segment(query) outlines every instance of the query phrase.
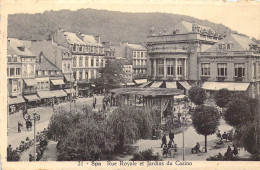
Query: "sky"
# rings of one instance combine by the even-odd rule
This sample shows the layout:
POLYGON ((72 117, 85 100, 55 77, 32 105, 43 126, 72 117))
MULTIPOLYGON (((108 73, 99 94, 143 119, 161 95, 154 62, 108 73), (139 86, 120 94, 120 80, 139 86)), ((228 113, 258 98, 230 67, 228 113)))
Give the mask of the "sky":
MULTIPOLYGON (((41 13, 45 11, 53 10, 55 11, 63 9, 77 10, 78 9, 85 8, 102 9, 111 11, 132 12, 153 12, 170 13, 177 14, 186 15, 194 17, 201 19, 205 19, 217 23, 221 23, 239 32, 255 38, 260 39, 260 0, 252 1, 228 2, 214 0, 202 1, 197 0, 193 1, 189 0, 184 1, 170 0, 75 0, 77 1, 68 0, 8 0, 8 2, 4 2, 3 7, 4 11, 9 14, 22 13, 41 13)), ((235 0, 229 0, 232 1, 237 1, 235 0)))

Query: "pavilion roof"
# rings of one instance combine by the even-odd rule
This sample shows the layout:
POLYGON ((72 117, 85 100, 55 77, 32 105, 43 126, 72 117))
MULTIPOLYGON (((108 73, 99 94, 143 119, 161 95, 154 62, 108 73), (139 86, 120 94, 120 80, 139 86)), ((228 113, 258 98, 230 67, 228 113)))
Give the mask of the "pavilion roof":
POLYGON ((111 94, 112 93, 119 95, 123 95, 121 94, 128 95, 135 95, 152 96, 173 96, 183 94, 183 90, 178 89, 162 88, 119 88, 111 90, 111 94))

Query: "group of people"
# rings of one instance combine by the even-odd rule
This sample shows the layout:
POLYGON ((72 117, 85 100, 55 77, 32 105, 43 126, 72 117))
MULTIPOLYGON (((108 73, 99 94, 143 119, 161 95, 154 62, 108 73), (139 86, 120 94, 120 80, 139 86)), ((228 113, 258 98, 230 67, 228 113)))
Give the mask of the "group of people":
POLYGON ((170 154, 170 157, 172 153, 168 151, 170 151, 174 150, 172 151, 177 152, 177 144, 175 144, 173 138, 174 140, 174 132, 172 131, 170 131, 169 135, 169 139, 170 139, 168 143, 167 145, 167 143, 166 134, 164 134, 162 138, 162 142, 161 147, 163 147, 163 156, 166 156, 167 158, 167 154, 170 154))
POLYGON ((220 141, 225 140, 227 141, 228 139, 228 135, 225 131, 221 136, 220 130, 219 129, 216 133, 217 137, 220 141))
POLYGON ((229 145, 226 152, 224 155, 224 156, 228 158, 232 158, 233 156, 237 156, 238 154, 238 148, 235 146, 233 146, 233 151, 229 145))

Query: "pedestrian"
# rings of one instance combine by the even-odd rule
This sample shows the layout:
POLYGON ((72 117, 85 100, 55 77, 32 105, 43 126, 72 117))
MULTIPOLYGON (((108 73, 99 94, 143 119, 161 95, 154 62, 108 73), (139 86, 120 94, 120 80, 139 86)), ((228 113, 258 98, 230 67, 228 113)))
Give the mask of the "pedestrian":
POLYGON ((30 124, 29 120, 26 120, 26 130, 29 131, 29 128, 30 124))
POLYGON ((174 137, 174 134, 172 130, 171 130, 169 134, 169 137, 170 141, 173 141, 174 137))
POLYGON ((94 103, 96 104, 97 100, 96 101, 96 96, 94 99, 94 103))
POLYGON ((238 150, 236 146, 234 146, 233 151, 233 153, 235 156, 238 155, 238 150))
POLYGON ((33 154, 29 154, 29 161, 33 161, 34 159, 32 155, 33 154))
POLYGON ((162 149, 163 145, 166 145, 167 147, 167 143, 166 134, 164 134, 163 138, 162 136, 162 141, 161 147, 162 149))
POLYGON ((93 102, 93 109, 95 109, 95 102, 93 102))
POLYGON ((106 106, 104 102, 103 103, 103 110, 106 111, 106 106))
POLYGON ((22 132, 21 131, 22 123, 21 125, 20 121, 18 121, 18 133, 22 132))

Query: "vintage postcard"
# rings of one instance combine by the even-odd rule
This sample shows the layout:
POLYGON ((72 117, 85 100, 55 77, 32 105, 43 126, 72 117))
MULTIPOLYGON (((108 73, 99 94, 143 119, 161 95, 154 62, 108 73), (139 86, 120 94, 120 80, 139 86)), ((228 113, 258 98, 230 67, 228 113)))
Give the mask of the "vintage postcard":
POLYGON ((0 66, 1 132, 1 169, 132 169, 136 168, 163 169, 260 169, 260 163, 260 1, 216 1, 130 0, 80 0, 76 1, 54 0, 7 0, 1 3, 1 51, 0 66))

